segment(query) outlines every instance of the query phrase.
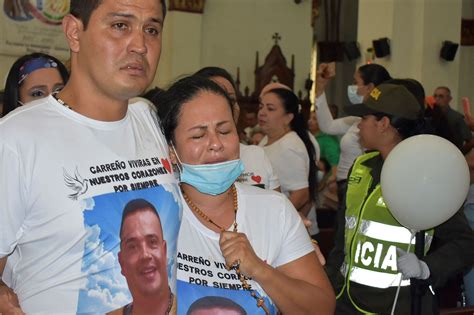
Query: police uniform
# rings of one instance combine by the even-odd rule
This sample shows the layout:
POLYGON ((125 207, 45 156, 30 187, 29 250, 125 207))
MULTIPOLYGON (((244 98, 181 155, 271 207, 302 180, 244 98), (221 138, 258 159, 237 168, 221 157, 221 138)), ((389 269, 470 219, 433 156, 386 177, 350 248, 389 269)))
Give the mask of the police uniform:
MULTIPOLYGON (((401 275, 397 270, 397 247, 407 251, 409 242, 412 243, 410 251, 414 250, 414 243, 411 239, 411 232, 396 221, 383 201, 380 186, 380 177, 383 160, 378 152, 372 152, 363 155, 356 160, 350 172, 345 203, 346 207, 339 213, 338 226, 346 226, 337 231, 335 248, 329 256, 326 269, 336 291, 337 299, 337 307, 336 314, 358 314, 363 313, 390 314, 401 275)), ((446 222, 432 230, 426 232, 425 241, 425 251, 430 247, 433 235, 436 243, 423 259, 429 267, 431 275, 427 281, 423 281, 426 286, 438 287, 443 285, 449 277, 455 274, 474 261, 474 237, 461 210, 446 222)), ((402 280, 400 293, 395 314, 410 314, 410 280, 402 280)), ((422 314, 433 314, 433 297, 429 290, 425 290, 422 302, 422 314)))

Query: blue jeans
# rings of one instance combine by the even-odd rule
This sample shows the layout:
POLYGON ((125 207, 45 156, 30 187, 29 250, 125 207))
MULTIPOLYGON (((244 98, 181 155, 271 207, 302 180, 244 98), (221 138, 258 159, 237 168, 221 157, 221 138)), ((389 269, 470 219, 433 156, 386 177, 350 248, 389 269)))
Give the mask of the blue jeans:
MULTIPOLYGON (((464 283, 466 298, 467 305, 472 306, 474 305, 474 268, 470 268, 472 269, 464 276, 464 283)), ((464 207, 464 212, 470 226, 474 231, 474 203, 469 203, 471 204, 466 204, 464 207)))

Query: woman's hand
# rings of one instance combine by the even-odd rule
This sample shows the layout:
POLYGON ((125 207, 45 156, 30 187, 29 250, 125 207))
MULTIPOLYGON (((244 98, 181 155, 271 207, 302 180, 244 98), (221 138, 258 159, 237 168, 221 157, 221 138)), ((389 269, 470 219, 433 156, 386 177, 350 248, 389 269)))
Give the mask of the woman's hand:
POLYGON ((247 277, 255 278, 258 274, 264 270, 265 264, 255 253, 245 234, 243 233, 225 231, 221 233, 219 242, 221 251, 227 266, 230 267, 238 263, 239 263, 240 272, 247 277))
POLYGON ((332 63, 321 63, 318 68, 316 80, 316 95, 317 97, 321 95, 324 91, 328 83, 331 79, 335 77, 335 62, 330 62, 332 63))

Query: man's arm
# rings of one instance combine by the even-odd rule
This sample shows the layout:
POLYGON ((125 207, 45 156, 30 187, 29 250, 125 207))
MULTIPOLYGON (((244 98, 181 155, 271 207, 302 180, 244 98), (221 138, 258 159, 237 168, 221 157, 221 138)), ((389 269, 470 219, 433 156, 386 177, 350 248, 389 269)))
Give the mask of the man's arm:
MULTIPOLYGON (((14 315, 25 314, 21 310, 18 299, 16 295, 13 290, 6 286, 4 282, 0 280, 0 314, 5 315, 14 315)), ((2 275, 7 261, 7 257, 2 257, 4 258, 0 258, 0 275, 2 275)))

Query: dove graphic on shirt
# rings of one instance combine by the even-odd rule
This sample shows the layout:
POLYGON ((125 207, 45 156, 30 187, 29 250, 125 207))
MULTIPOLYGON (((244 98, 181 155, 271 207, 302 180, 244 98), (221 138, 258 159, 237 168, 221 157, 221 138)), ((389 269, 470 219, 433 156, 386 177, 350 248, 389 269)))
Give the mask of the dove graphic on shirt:
POLYGON ((74 176, 71 176, 63 167, 63 173, 66 186, 73 190, 74 192, 73 194, 69 194, 68 197, 73 200, 77 200, 79 196, 80 196, 85 193, 88 189, 88 184, 89 180, 87 179, 83 179, 80 175, 78 171, 78 170, 77 166, 75 170, 74 176))

